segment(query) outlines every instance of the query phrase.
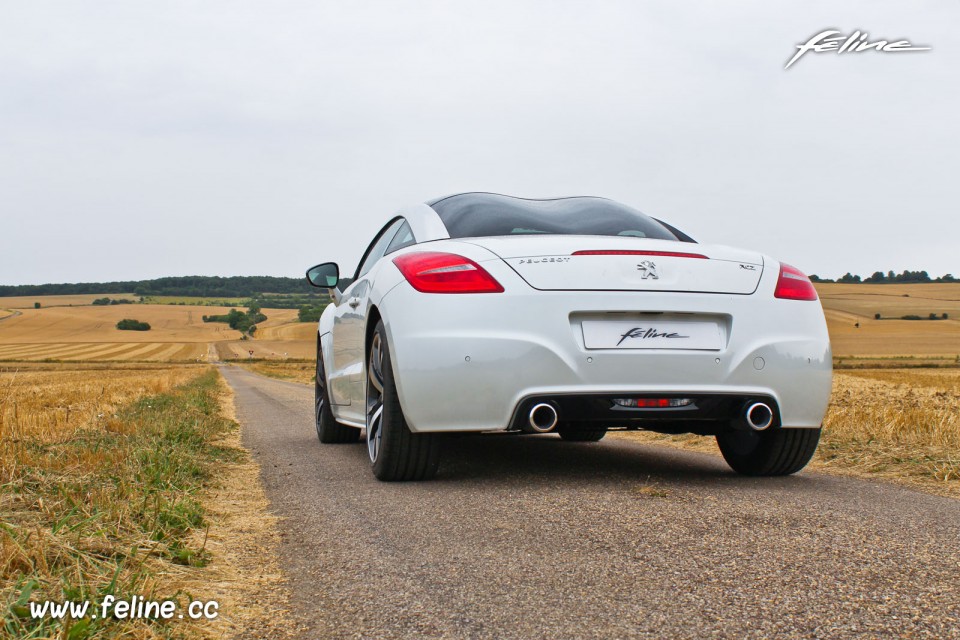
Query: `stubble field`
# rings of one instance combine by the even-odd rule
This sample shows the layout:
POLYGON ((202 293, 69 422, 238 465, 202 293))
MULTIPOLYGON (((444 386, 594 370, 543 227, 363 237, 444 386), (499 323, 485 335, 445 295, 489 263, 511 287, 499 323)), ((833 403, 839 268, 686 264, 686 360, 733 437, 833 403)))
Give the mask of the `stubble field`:
POLYGON ((960 359, 960 283, 946 283, 887 285, 857 285, 826 283, 816 285, 827 319, 834 355, 836 359, 860 356, 914 358, 921 357, 947 359, 960 359), (931 313, 941 316, 946 312, 948 319, 928 320, 931 313), (902 320, 905 315, 920 316, 923 320, 902 320), (874 319, 878 312, 884 320, 874 319))
MULTIPOLYGON (((249 357, 274 359, 311 357, 315 350, 314 323, 297 323, 297 311, 288 309, 264 309, 267 320, 258 326, 256 337, 243 341, 241 332, 230 329, 225 323, 203 323, 203 315, 225 315, 232 307, 143 304, 104 306, 53 306, 40 297, 41 309, 34 309, 32 302, 23 308, 0 311, 0 361, 123 361, 178 362, 244 359, 249 357), (150 331, 123 331, 116 329, 116 323, 123 318, 132 318, 151 324, 150 331)), ((0 305, 7 305, 10 299, 0 298, 0 305)))
POLYGON ((0 297, 0 307, 8 309, 22 309, 33 308, 38 301, 42 307, 69 306, 82 306, 91 305, 95 299, 106 297, 113 299, 120 299, 136 301, 137 297, 132 294, 75 294, 71 295, 27 296, 0 297))

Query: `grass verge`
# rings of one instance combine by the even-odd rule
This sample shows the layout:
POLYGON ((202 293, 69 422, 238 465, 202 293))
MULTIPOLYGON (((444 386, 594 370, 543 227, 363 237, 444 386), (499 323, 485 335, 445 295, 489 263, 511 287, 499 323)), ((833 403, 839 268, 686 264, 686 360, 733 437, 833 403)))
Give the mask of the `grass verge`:
MULTIPOLYGON (((27 411, 37 386, 15 387, 15 377, 0 394, 0 463, 0 507, 4 514, 0 530, 0 587, 6 596, 0 635, 13 638, 174 638, 194 635, 186 625, 153 620, 119 621, 112 618, 68 620, 30 619, 28 601, 100 601, 108 594, 120 599, 139 595, 150 600, 177 599, 185 606, 187 595, 168 579, 178 568, 204 566, 211 557, 196 533, 207 526, 201 498, 217 464, 237 461, 241 451, 217 442, 236 425, 220 414, 218 373, 210 369, 200 374, 190 372, 191 381, 111 409, 104 396, 118 402, 124 395, 109 377, 94 381, 86 393, 48 411, 27 411)), ((132 379, 125 383, 142 390, 143 385, 132 379)))

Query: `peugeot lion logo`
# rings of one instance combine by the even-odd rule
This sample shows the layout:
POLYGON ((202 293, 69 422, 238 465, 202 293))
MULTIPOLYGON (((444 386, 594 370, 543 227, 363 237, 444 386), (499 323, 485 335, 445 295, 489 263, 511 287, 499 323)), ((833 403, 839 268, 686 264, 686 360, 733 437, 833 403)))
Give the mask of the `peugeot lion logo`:
POLYGON ((654 262, 646 260, 637 265, 637 269, 642 272, 641 279, 659 279, 659 276, 657 268, 654 262))

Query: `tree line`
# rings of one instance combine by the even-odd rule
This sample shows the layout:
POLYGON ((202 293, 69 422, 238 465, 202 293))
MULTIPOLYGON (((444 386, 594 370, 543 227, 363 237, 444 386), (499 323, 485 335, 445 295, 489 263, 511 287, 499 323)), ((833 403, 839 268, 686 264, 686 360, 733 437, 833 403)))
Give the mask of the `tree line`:
POLYGON ((834 280, 819 277, 815 275, 810 276, 811 281, 826 283, 869 284, 920 283, 953 283, 960 282, 960 278, 955 277, 949 273, 936 278, 931 278, 927 271, 916 271, 904 270, 900 275, 891 270, 885 273, 878 270, 866 278, 848 272, 843 276, 834 280))
POLYGON ((167 277, 147 280, 29 285, 0 285, 0 297, 19 296, 28 296, 132 293, 137 296, 187 296, 210 297, 248 297, 267 292, 278 294, 311 294, 317 291, 303 278, 264 276, 234 276, 230 277, 208 276, 185 276, 181 277, 167 277))

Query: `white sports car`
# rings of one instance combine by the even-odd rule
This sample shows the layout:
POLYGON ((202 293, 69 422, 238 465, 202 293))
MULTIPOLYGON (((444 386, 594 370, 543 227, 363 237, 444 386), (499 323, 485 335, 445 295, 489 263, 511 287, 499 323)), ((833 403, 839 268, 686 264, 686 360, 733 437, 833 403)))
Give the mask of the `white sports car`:
POLYGON ((352 277, 341 280, 337 264, 325 263, 308 270, 309 282, 332 291, 334 301, 319 319, 315 411, 317 433, 322 443, 357 442, 363 429, 375 477, 385 481, 432 478, 438 468, 440 434, 454 432, 498 432, 554 433, 571 442, 599 441, 609 429, 636 429, 715 436, 725 459, 736 472, 752 475, 785 475, 802 470, 816 449, 831 387, 832 359, 825 319, 814 287, 801 271, 753 251, 698 243, 672 226, 611 200, 589 197, 531 200, 486 193, 463 193, 400 210, 372 240, 352 277))

